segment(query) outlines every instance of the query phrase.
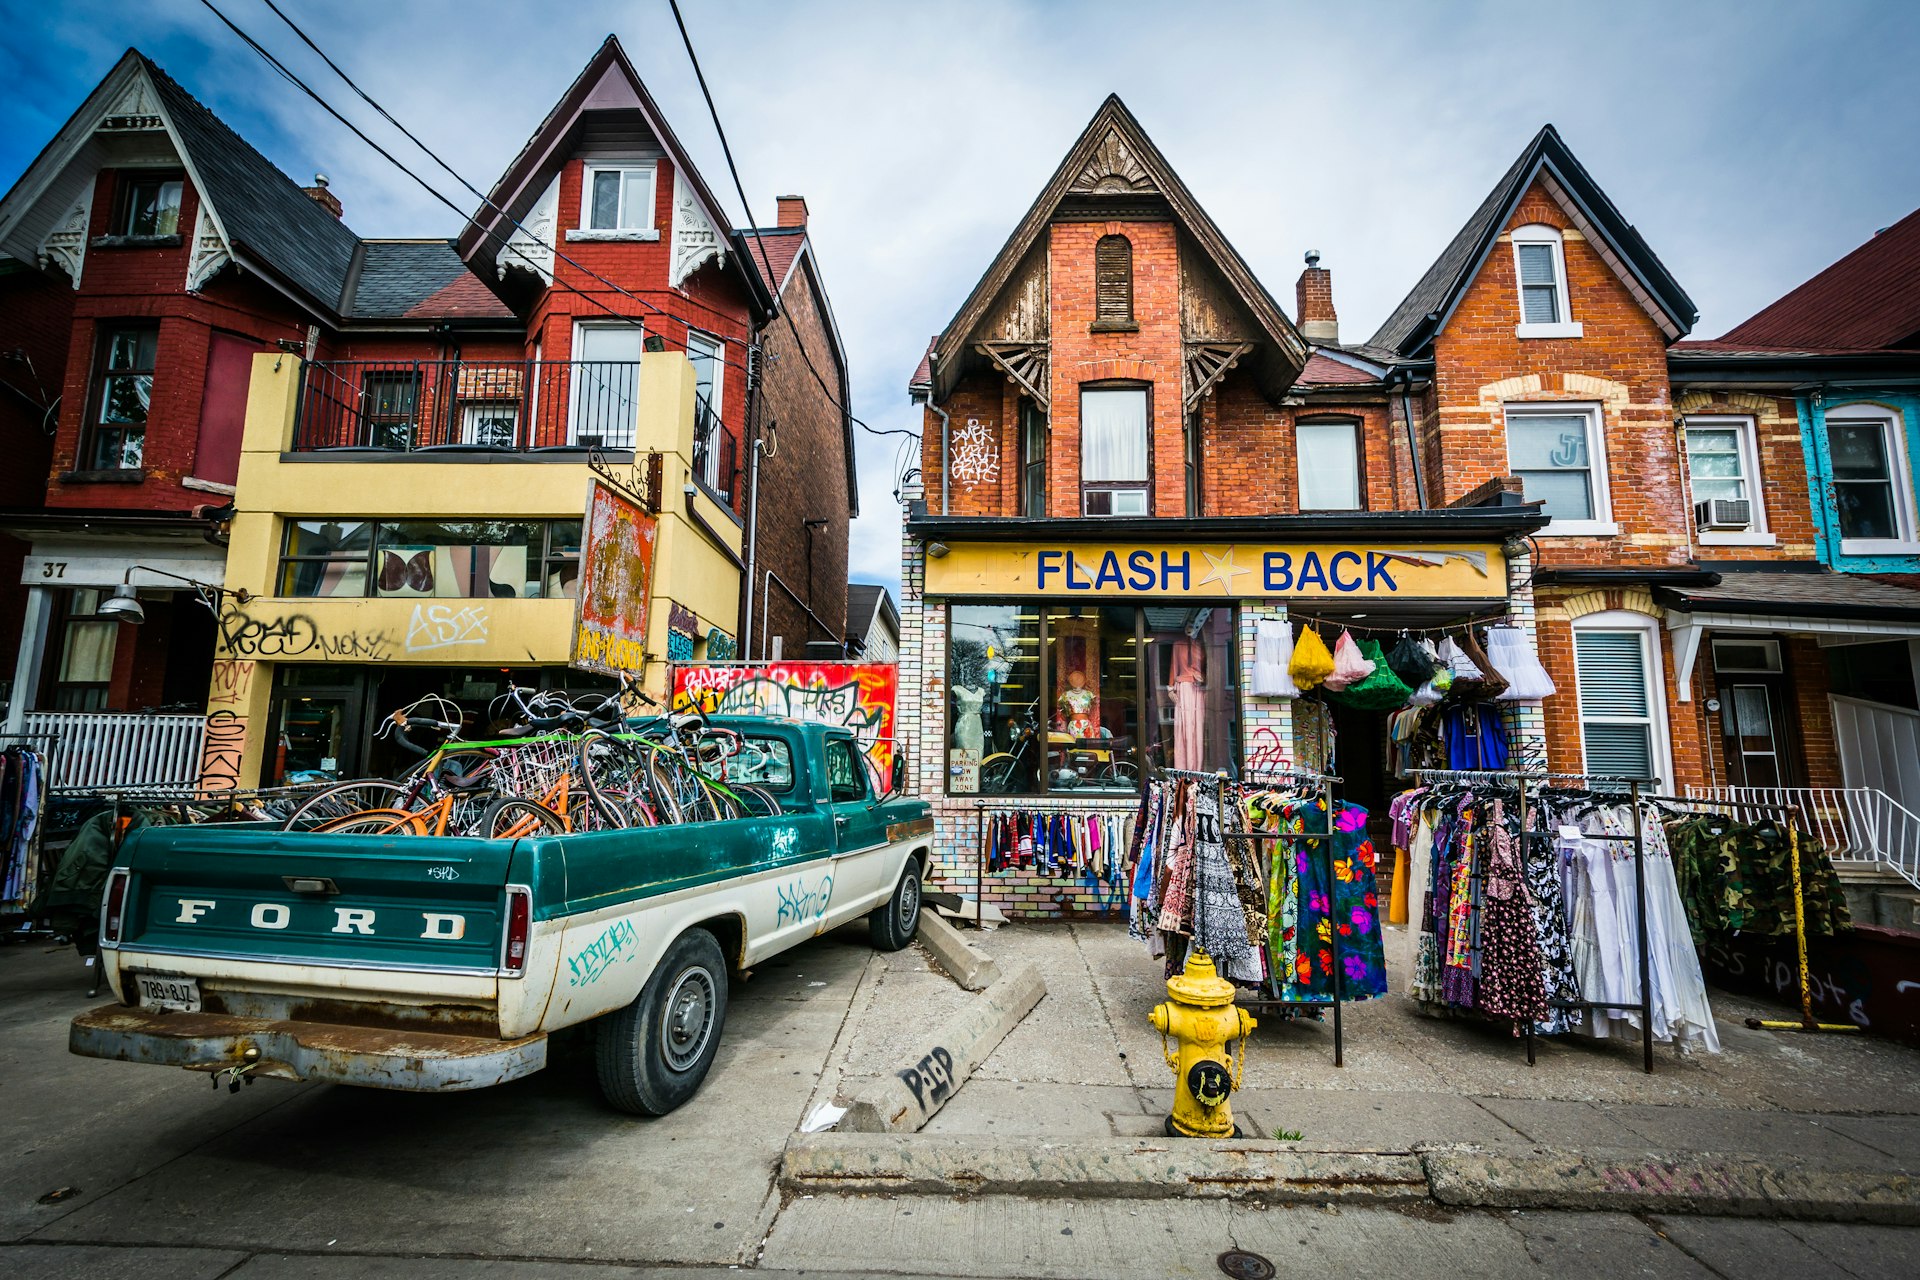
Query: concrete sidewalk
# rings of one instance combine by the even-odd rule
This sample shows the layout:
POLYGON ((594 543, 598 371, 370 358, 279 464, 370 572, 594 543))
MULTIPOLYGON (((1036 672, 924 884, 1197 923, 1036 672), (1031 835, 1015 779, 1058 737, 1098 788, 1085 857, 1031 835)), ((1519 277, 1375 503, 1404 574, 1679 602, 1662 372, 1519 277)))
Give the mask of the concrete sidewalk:
MULTIPOLYGON (((1712 997, 1724 1052, 1683 1054, 1658 1046, 1654 1075, 1643 1074, 1638 1041, 1538 1041, 1536 1066, 1527 1066, 1523 1044, 1500 1027, 1427 1017, 1403 994, 1351 1005, 1345 1012, 1346 1067, 1333 1067, 1331 1022, 1267 1020, 1253 1036, 1235 1109, 1244 1133, 1287 1151, 1409 1155, 1475 1147, 1432 1183, 1474 1187, 1496 1205, 1501 1181, 1568 1180, 1568 1171, 1546 1172, 1551 1162, 1591 1156, 1590 1178, 1632 1198, 1682 1166, 1710 1180, 1729 1180, 1729 1203, 1769 1185, 1779 1210, 1796 1201, 1785 1184, 1810 1174, 1834 1173, 1842 1196, 1910 1197, 1904 1175, 1920 1173, 1920 1052, 1863 1036, 1821 1036, 1748 1030, 1747 1016, 1781 1016, 1777 1009, 1716 990, 1712 997), (1687 1160, 1702 1155, 1719 1161, 1703 1174, 1687 1160), (1275 1142, 1281 1131, 1300 1133, 1297 1141, 1275 1142)), ((1116 923, 1008 926, 980 942, 1001 964, 1033 963, 1046 977, 1049 993, 927 1127, 923 1139, 994 1138, 977 1149, 1084 1143, 1096 1161, 1158 1136, 1172 1099, 1171 1075, 1146 1012, 1165 995, 1160 965, 1116 923)), ((852 1009, 819 1095, 851 1096, 872 1075, 891 1069, 894 1052, 969 997, 921 959, 904 954, 871 976, 852 1009)), ((1404 986, 1410 941, 1404 930, 1388 930, 1389 971, 1396 989, 1404 986)))

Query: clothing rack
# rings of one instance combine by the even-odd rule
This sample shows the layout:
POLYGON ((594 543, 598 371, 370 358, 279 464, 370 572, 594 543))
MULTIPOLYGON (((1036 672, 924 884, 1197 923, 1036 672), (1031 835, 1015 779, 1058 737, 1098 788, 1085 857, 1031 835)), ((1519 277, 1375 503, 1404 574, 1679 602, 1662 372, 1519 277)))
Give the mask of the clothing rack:
MULTIPOLYGON (((1326 822, 1321 832, 1263 832, 1229 831, 1222 822, 1222 840, 1274 841, 1322 839, 1327 885, 1334 884, 1334 787, 1342 778, 1293 766, 1274 766, 1246 773, 1236 780, 1224 769, 1209 772, 1156 767, 1153 775, 1213 783, 1216 788, 1216 803, 1223 816, 1227 809, 1226 786, 1234 781, 1244 788, 1292 789, 1305 797, 1323 801, 1326 822)), ((1335 1068, 1344 1068, 1343 969, 1338 929, 1330 937, 1332 999, 1319 1001, 1281 1000, 1270 949, 1267 957, 1269 997, 1252 997, 1242 1002, 1252 1011, 1262 1014, 1317 1008, 1332 1008, 1335 1068)), ((1269 853, 1266 886, 1270 893, 1273 859, 1269 853)))
MULTIPOLYGON (((1573 787, 1552 789, 1584 790, 1594 794, 1621 795, 1621 787, 1632 814, 1631 836, 1583 832, 1583 838, 1598 842, 1630 844, 1633 856, 1636 911, 1636 938, 1640 999, 1637 1004, 1584 1001, 1554 1001, 1553 1008, 1640 1013, 1644 1073, 1653 1074, 1654 1066, 1650 944, 1644 860, 1644 836, 1641 806, 1644 786, 1652 785, 1652 778, 1539 771, 1413 769, 1410 774, 1423 782, 1433 781, 1510 786, 1518 793, 1521 858, 1524 870, 1531 834, 1528 825, 1529 787, 1560 780, 1577 784, 1573 787)), ((1536 1066, 1536 1047, 1532 1021, 1523 1025, 1528 1066, 1536 1066)))
MULTIPOLYGON (((1009 796, 1000 798, 1015 803, 989 804, 984 798, 974 801, 976 817, 976 855, 975 878, 976 926, 984 930, 984 882, 987 872, 988 853, 987 826, 990 815, 1020 814, 1025 813, 1073 818, 1104 817, 1112 816, 1112 810, 1088 809, 1051 809, 1044 805, 1033 806, 1016 803, 1023 799, 1045 800, 1044 796, 1025 797, 1009 796)), ((1081 875, 1095 882, 1101 911, 1111 911, 1116 888, 1104 882, 1090 868, 1081 868, 1081 875)), ((1117 890, 1123 903, 1125 899, 1124 882, 1117 890)), ((1113 852, 1103 844, 1103 855, 1111 857, 1113 852)))
POLYGON ((1856 1033, 1862 1029, 1854 1024, 1830 1024, 1819 1022, 1813 1011, 1809 950, 1805 921, 1805 904, 1800 852, 1800 827, 1804 814, 1799 806, 1747 801, 1727 801, 1652 795, 1651 800, 1679 803, 1691 809, 1735 809, 1788 815, 1791 884, 1793 893, 1801 1019, 1797 1022, 1769 1019, 1749 1018, 1744 1021, 1750 1029, 1791 1030, 1815 1033, 1856 1033))

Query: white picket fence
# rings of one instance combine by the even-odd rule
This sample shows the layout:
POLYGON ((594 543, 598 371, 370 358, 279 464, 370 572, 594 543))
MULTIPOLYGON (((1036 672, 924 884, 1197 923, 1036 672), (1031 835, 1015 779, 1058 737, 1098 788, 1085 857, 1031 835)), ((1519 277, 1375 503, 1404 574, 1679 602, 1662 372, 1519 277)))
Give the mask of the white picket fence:
POLYGON ((37 739, 51 739, 51 785, 61 788, 90 788, 144 785, 193 785, 199 776, 206 721, 205 715, 30 711, 25 714, 25 730, 37 739))

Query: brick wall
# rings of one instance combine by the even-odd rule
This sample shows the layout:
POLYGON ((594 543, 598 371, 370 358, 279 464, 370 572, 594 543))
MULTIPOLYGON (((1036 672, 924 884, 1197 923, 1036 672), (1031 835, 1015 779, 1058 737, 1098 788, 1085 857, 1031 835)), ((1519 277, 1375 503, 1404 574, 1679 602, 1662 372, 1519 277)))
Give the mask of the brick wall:
MULTIPOLYGON (((815 379, 785 321, 777 319, 762 334, 764 375, 758 417, 761 432, 777 423, 777 448, 761 465, 756 559, 761 583, 754 586, 756 651, 768 653, 771 636, 783 636, 786 654, 799 654, 809 639, 845 638, 849 540, 849 503, 844 418, 815 379), (837 634, 827 637, 785 594, 775 589, 768 598, 768 625, 764 637, 760 631, 758 597, 770 568, 837 634), (812 533, 810 563, 807 519, 825 519, 829 523, 812 533)), ((838 397, 837 366, 812 276, 804 269, 796 272, 782 299, 816 368, 838 397)), ((887 501, 887 495, 869 495, 871 500, 887 501)))

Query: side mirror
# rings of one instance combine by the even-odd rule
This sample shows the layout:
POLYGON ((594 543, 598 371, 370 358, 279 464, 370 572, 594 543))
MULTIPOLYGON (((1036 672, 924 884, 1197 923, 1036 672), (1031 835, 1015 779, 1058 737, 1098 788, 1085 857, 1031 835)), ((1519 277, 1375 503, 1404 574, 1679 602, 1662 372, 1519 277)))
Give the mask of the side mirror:
POLYGON ((908 781, 908 769, 904 751, 900 746, 896 744, 892 759, 889 795, 900 795, 905 793, 908 781))

